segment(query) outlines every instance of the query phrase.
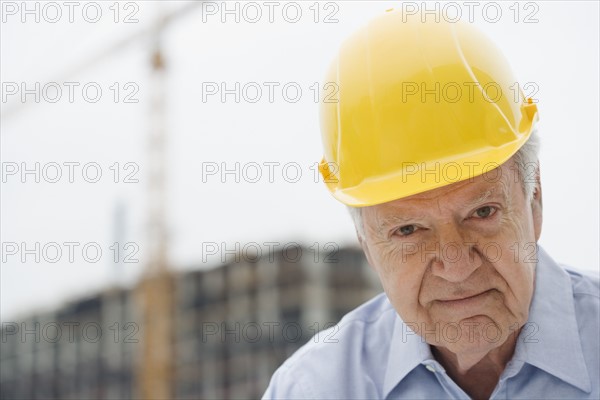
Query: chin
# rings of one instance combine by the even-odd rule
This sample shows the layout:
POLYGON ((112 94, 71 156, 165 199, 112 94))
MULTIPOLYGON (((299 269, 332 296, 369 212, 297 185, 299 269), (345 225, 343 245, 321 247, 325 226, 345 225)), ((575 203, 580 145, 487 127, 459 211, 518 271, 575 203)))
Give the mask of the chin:
POLYGON ((508 338, 506 331, 499 329, 497 324, 493 322, 487 317, 482 317, 459 322, 459 324, 452 324, 461 327, 453 330, 446 329, 446 335, 441 337, 440 346, 444 347, 456 354, 461 354, 465 356, 471 355, 475 356, 479 355, 483 356, 492 350, 501 346, 508 338))
POLYGON ((471 354, 486 353, 497 347, 501 346, 507 339, 510 333, 499 324, 489 317, 482 315, 472 317, 463 319, 459 322, 439 322, 434 325, 442 329, 435 330, 440 333, 435 339, 435 343, 429 343, 436 346, 444 347, 454 353, 471 354))
POLYGON ((466 356, 470 355, 475 356, 479 355, 482 357, 494 349, 501 346, 506 340, 505 336, 496 341, 491 341, 486 339, 479 335, 474 335, 473 339, 462 339, 455 342, 450 342, 440 343, 441 346, 446 348, 454 354, 466 356))

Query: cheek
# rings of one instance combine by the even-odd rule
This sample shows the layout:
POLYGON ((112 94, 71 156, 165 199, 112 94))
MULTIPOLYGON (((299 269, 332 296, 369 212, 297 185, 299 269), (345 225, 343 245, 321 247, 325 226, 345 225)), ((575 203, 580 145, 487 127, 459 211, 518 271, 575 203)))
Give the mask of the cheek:
POLYGON ((500 240, 504 239, 505 240, 514 243, 536 242, 535 235, 535 230, 533 218, 532 209, 523 196, 524 196, 519 189, 518 195, 508 207, 507 213, 501 217, 499 236, 501 236, 500 240))
POLYGON ((382 255, 377 259, 378 267, 378 271, 382 285, 391 302, 403 319, 408 320, 413 320, 418 312, 419 305, 418 301, 425 269, 425 263, 421 261, 417 254, 407 254, 407 251, 403 252, 401 247, 390 247, 378 254, 382 255))
MULTIPOLYGON (((529 291, 533 284, 533 280, 535 273, 535 267, 537 263, 537 244, 532 224, 531 215, 524 213, 520 213, 512 216, 515 218, 507 218, 502 231, 495 239, 493 245, 497 248, 491 253, 495 253, 497 270, 507 282, 510 288, 514 288, 515 292, 529 291)), ((494 254, 489 255, 490 260, 494 254)))
POLYGON ((495 268, 506 286, 504 289, 505 303, 514 315, 521 317, 527 315, 530 302, 533 292, 535 269, 537 262, 537 247, 531 214, 522 208, 515 208, 520 212, 512 212, 502 218, 501 227, 493 237, 486 238, 486 242, 481 249, 485 257, 495 268))
POLYGON ((508 286, 505 294, 507 305, 516 315, 520 315, 527 314, 530 303, 533 293, 535 272, 535 268, 537 263, 537 245, 533 242, 516 242, 504 247, 501 259, 496 264, 496 269, 508 286))

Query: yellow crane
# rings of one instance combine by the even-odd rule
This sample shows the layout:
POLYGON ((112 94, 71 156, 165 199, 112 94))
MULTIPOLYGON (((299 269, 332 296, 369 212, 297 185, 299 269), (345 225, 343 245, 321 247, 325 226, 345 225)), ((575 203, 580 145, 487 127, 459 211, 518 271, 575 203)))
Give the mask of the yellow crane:
POLYGON ((150 87, 151 92, 149 141, 147 146, 148 154, 147 165, 148 189, 148 219, 146 244, 147 248, 147 264, 143 275, 136 289, 136 296, 141 314, 141 326, 142 348, 136 366, 136 391, 140 399, 169 399, 173 397, 173 327, 174 301, 172 276, 168 273, 166 207, 166 166, 165 97, 165 66, 160 44, 160 27, 155 36, 155 46, 152 58, 152 73, 150 87))

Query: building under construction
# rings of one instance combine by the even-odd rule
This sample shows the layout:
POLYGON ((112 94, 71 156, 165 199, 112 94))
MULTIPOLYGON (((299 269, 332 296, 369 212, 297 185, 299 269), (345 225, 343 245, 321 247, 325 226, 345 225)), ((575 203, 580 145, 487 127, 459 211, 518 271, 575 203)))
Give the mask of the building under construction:
POLYGON ((113 289, 71 303, 53 312, 30 316, 13 322, 4 322, 2 328, 0 390, 2 399, 92 399, 163 398, 187 399, 210 398, 256 398, 262 395, 272 374, 279 365, 317 332, 336 323, 344 314, 381 291, 378 281, 358 248, 342 248, 317 260, 307 248, 288 249, 253 259, 242 259, 213 268, 168 274, 161 279, 161 285, 172 288, 170 299, 160 301, 171 306, 166 322, 159 316, 149 324, 140 301, 140 290, 113 289), (149 335, 148 328, 170 324, 169 335, 149 335), (162 393, 147 394, 147 379, 154 379, 162 393), (150 370, 146 365, 151 351, 154 365, 150 370), (159 362, 161 354, 170 357, 163 365, 159 362), (149 349, 149 337, 154 348, 149 349))
MULTIPOLYGON (((169 234, 167 192, 169 171, 166 150, 170 138, 167 120, 168 77, 171 65, 165 52, 164 31, 205 2, 186 2, 183 6, 166 10, 157 2, 156 18, 58 75, 65 78, 52 81, 67 81, 123 53, 136 43, 144 43, 150 74, 144 82, 147 120, 144 148, 145 203, 144 222, 144 270, 138 284, 132 289, 114 288, 71 303, 58 310, 32 315, 18 321, 3 321, 0 363, 0 398, 5 399, 93 399, 256 398, 262 394, 272 373, 292 353, 319 331, 337 322, 342 315, 380 291, 379 283, 358 249, 340 249, 317 260, 310 248, 298 248, 300 256, 289 257, 293 249, 280 250, 255 259, 245 259, 208 269, 203 265, 184 273, 174 272, 168 258, 169 234)), ((17 102, 2 110, 4 120, 25 111, 31 104, 17 102)), ((123 229, 116 229, 118 242, 124 239, 123 229)))

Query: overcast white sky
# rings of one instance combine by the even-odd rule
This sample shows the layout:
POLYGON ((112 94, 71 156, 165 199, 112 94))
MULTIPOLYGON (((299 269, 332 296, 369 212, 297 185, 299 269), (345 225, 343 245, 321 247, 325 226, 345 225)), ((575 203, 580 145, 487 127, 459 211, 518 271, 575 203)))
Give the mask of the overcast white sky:
MULTIPOLYGON (((144 264, 146 165, 147 133, 152 122, 149 98, 152 91, 149 63, 152 40, 146 36, 82 69, 75 68, 117 42, 151 26, 161 7, 165 12, 189 5, 185 2, 120 2, 118 17, 112 2, 78 2, 71 24, 67 5, 56 2, 63 16, 55 23, 57 8, 42 2, 26 2, 32 10, 37 3, 41 21, 35 22, 35 14, 22 15, 21 2, 3 1, 2 6, 1 51, 2 111, 1 134, 3 178, 1 196, 2 265, 0 318, 5 321, 31 311, 51 308, 62 302, 97 290, 113 282, 132 283, 144 264), (56 94, 51 86, 38 105, 30 94, 25 104, 9 92, 24 81, 28 88, 56 81, 64 92, 57 103, 46 101, 56 94), (139 262, 115 267, 111 245, 115 240, 137 244, 139 262), (51 180, 56 174, 53 162, 61 165, 62 177, 56 184, 29 174, 22 183, 21 174, 7 175, 13 166, 33 168, 37 161, 51 180), (38 264, 30 254, 22 262, 22 243, 32 249, 38 241, 42 247, 56 241, 64 252, 57 263, 47 262, 56 255, 50 246, 38 264), (114 213, 119 201, 126 209, 125 238, 116 239, 114 213), (89 97, 98 85, 103 92, 97 103, 85 101, 81 88, 90 83, 89 97), (91 259, 96 245, 102 249, 102 257, 95 263, 85 260, 81 250, 87 243, 91 259), (96 164, 103 175, 97 183, 85 182, 81 166, 90 163, 86 178, 94 178, 96 164), (77 242, 71 263, 66 242, 77 242), (75 82, 72 104, 65 82, 75 82), (66 163, 76 163, 71 184, 66 163), (102 13, 97 23, 87 22, 94 19, 98 7, 102 13), (116 83, 119 89, 118 103, 114 102, 116 83), (127 94, 138 103, 124 103, 127 94), (15 256, 9 243, 19 244, 15 256), (125 183, 127 175, 139 183, 125 183), (120 173, 115 184, 115 169, 120 173)), ((204 243, 225 243, 230 250, 238 243, 299 242, 323 249, 329 241, 341 245, 355 243, 353 227, 344 207, 330 196, 322 182, 315 179, 315 163, 321 159, 321 143, 313 85, 322 80, 326 68, 341 41, 370 18, 402 2, 315 2, 236 3, 240 14, 223 14, 224 7, 234 10, 236 2, 199 4, 171 25, 162 35, 167 69, 168 193, 169 259, 178 270, 202 264, 204 243), (203 86, 225 82, 228 88, 255 82, 263 89, 262 98, 254 103, 228 95, 224 104, 216 94, 203 101, 203 86), (202 178, 203 166, 234 168, 236 162, 262 165, 262 177, 256 184, 221 173, 202 178), (289 83, 288 96, 294 96, 293 86, 303 89, 298 102, 287 101, 281 89, 289 83), (277 82, 272 103, 265 82, 277 82), (302 10, 298 22, 292 23, 298 9, 302 10), (273 179, 270 183, 268 165, 272 165, 273 179), (297 165, 302 175, 295 179, 297 165)), ((599 49, 598 2, 554 1, 550 2, 475 2, 472 21, 493 39, 505 53, 521 83, 534 82, 538 90, 544 206, 544 226, 540 242, 557 261, 599 273, 598 169, 599 49)), ((441 15, 452 19, 458 9, 467 20, 469 9, 461 2, 441 15)), ((219 263, 218 256, 207 257, 210 265, 219 263)), ((257 170, 247 167, 247 177, 253 178, 257 170)), ((254 97, 252 84, 245 94, 254 97)), ((136 248, 121 249, 129 254, 136 248)))

